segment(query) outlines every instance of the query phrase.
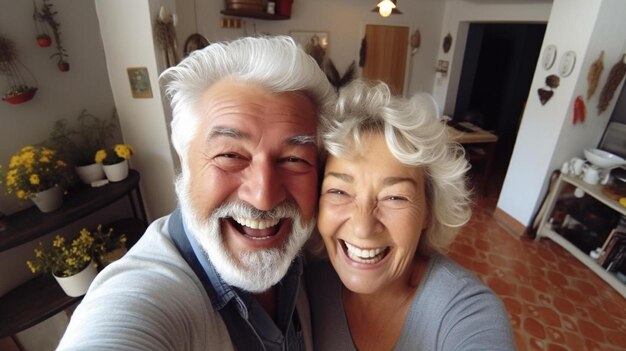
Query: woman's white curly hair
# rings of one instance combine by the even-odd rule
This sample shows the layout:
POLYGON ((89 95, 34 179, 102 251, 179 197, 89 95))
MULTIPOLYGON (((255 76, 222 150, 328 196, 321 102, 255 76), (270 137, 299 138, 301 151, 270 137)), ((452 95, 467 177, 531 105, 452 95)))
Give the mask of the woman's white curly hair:
POLYGON ((439 121, 433 101, 419 97, 410 100, 392 95, 388 86, 381 82, 375 84, 357 80, 341 90, 337 105, 330 118, 331 124, 323 135, 324 146, 330 154, 336 157, 349 157, 359 153, 363 133, 377 133, 384 135, 388 148, 398 161, 408 166, 423 167, 425 176, 426 198, 430 218, 420 240, 419 251, 424 254, 444 251, 457 234, 458 228, 467 223, 471 215, 469 195, 465 174, 469 167, 461 146, 450 139, 446 132, 444 124, 439 121))

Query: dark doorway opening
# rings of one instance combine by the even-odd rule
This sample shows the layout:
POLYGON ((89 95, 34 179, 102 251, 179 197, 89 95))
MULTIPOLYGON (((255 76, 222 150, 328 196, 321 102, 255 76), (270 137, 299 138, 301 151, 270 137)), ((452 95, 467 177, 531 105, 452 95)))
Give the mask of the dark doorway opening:
POLYGON ((489 196, 499 194, 512 152, 537 62, 546 28, 546 24, 526 24, 475 23, 470 24, 453 118, 458 121, 469 121, 497 134, 498 140, 490 173, 489 185, 488 192, 489 196))

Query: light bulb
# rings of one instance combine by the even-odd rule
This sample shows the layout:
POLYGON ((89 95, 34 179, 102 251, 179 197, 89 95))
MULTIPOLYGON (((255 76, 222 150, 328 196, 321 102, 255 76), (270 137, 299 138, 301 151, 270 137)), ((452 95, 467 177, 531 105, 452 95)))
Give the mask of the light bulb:
POLYGON ((396 8, 396 5, 390 0, 383 0, 377 5, 379 8, 379 12, 382 17, 388 17, 392 12, 393 8, 396 8))

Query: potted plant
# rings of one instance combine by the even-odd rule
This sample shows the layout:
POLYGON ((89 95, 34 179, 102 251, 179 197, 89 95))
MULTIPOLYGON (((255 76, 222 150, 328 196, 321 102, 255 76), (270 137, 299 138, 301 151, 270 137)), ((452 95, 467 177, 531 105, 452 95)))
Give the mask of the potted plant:
POLYGON ((108 140, 112 139, 116 133, 118 124, 115 110, 110 118, 106 119, 99 118, 89 113, 85 110, 82 110, 76 120, 75 126, 69 126, 65 119, 57 120, 54 125, 46 143, 61 151, 74 167, 80 179, 86 184, 90 184, 95 181, 104 179, 105 175, 101 164, 94 162, 94 156, 97 151, 107 144, 108 140))
POLYGON ((56 235, 51 245, 45 247, 41 241, 35 249, 35 257, 26 262, 32 273, 37 273, 39 272, 52 274, 68 296, 80 296, 85 294, 89 286, 97 274, 97 270, 93 258, 93 247, 94 239, 89 231, 83 227, 79 236, 70 241, 66 240, 62 235, 56 235))
POLYGON ((37 88, 26 85, 14 85, 7 90, 3 95, 2 100, 12 104, 19 104, 31 100, 34 96, 37 90, 37 88))
MULTIPOLYGON (((9 88, 2 96, 2 100, 12 104, 19 104, 31 100, 34 96, 37 90, 37 88, 27 83, 21 70, 18 66, 17 52, 15 44, 12 40, 0 34, 0 74, 6 76, 9 88)), ((32 78, 32 81, 34 81, 31 71, 26 70, 32 78)), ((21 65, 24 69, 26 68, 22 65, 21 65)))
POLYGON ((124 179, 128 176, 128 160, 134 153, 133 148, 128 144, 117 144, 112 148, 106 149, 102 149, 96 152, 95 161, 102 164, 103 168, 108 180, 112 182, 120 181, 124 179))
POLYGON ((62 205, 63 197, 63 188, 70 183, 70 179, 66 162, 58 157, 56 151, 42 146, 25 146, 11 157, 8 169, 4 177, 5 181, 6 191, 10 194, 14 194, 19 199, 31 199, 42 212, 50 212, 55 210, 62 205))
POLYGON ((97 229, 92 234, 94 241, 93 247, 94 257, 100 267, 104 267, 123 256, 127 251, 126 246, 127 238, 125 234, 115 235, 112 227, 107 230, 104 230, 102 225, 98 224, 97 229))
POLYGON ((48 47, 51 45, 52 41, 51 37, 47 34, 44 33, 37 35, 37 39, 36 37, 37 42, 40 47, 48 47))

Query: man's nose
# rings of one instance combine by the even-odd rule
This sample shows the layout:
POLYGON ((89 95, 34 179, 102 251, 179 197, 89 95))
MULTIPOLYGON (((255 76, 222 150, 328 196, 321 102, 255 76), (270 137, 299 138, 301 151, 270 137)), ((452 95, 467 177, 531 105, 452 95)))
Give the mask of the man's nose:
POLYGON ((240 189, 239 194, 240 199, 248 203, 258 209, 267 211, 274 208, 286 199, 286 191, 284 187, 284 180, 282 176, 274 163, 265 160, 256 163, 249 169, 240 189))

